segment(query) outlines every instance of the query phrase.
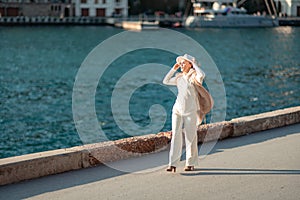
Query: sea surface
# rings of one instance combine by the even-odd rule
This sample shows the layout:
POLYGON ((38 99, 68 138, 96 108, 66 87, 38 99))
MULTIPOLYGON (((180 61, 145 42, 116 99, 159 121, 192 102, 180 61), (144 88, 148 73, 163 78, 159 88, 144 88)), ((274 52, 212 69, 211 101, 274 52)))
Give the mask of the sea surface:
MULTIPOLYGON (((114 27, 92 26, 26 26, 22 27, 0 27, 0 158, 8 157, 49 150, 71 147, 84 144, 77 132, 73 118, 72 109, 72 98, 73 88, 77 73, 82 63, 93 49, 102 42, 123 31, 114 27)), ((175 30, 188 36, 202 45, 215 62, 220 72, 226 93, 226 120, 238 117, 300 105, 300 28, 294 27, 279 27, 275 28, 211 29, 199 29, 195 30, 181 29, 175 30)), ((121 77, 136 66, 147 63, 160 63, 167 66, 172 66, 177 55, 173 53, 152 49, 144 49, 134 51, 122 56, 111 63, 99 80, 99 84, 95 93, 95 108, 98 122, 108 139, 113 140, 131 136, 116 124, 111 107, 111 100, 114 87, 121 77)), ((139 126, 146 126, 150 123, 149 118, 149 110, 152 104, 159 104, 165 108, 167 115, 167 120, 161 131, 171 130, 170 112, 176 96, 166 88, 158 84, 149 83, 138 88, 132 93, 128 107, 132 121, 139 126)), ((135 87, 135 79, 130 84, 135 87)))

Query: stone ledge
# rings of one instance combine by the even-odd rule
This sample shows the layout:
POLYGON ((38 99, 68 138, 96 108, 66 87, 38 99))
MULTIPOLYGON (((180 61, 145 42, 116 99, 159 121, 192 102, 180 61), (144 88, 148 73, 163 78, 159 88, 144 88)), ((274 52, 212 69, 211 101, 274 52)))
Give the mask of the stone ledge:
POLYGON ((215 140, 221 140, 229 137, 232 135, 233 129, 232 125, 230 122, 224 121, 226 122, 221 122, 209 124, 201 125, 198 129, 198 142, 203 143, 203 142, 207 142, 215 140))
POLYGON ((278 110, 259 114, 233 119, 229 122, 231 122, 233 126, 233 132, 232 136, 239 136, 249 134, 255 132, 271 129, 297 123, 300 123, 300 106, 296 107, 295 107, 278 110))
POLYGON ((13 157, 0 160, 0 185, 2 185, 21 181, 40 177, 59 173, 82 168, 81 158, 82 156, 80 151, 74 151, 67 149, 63 150, 58 150, 50 151, 39 153, 13 157))
MULTIPOLYGON (((171 131, 161 133, 122 139, 115 141, 111 141, 74 147, 66 149, 62 149, 37 153, 2 159, 0 159, 0 185, 4 185, 21 181, 40 177, 93 166, 109 162, 140 156, 151 153, 162 151, 168 148, 171 138, 171 131)), ((290 108, 254 115, 238 118, 228 121, 202 125, 198 129, 198 142, 202 143, 214 140, 219 140, 231 137, 239 136, 292 124, 300 123, 300 106, 296 107, 290 108)))

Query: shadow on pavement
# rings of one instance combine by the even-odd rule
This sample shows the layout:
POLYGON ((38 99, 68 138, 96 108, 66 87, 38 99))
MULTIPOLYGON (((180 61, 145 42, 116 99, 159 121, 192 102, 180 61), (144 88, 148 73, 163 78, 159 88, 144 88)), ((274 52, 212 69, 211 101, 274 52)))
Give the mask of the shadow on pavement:
POLYGON ((0 199, 11 199, 22 199, 53 191, 85 184, 125 174, 126 173, 104 166, 101 166, 93 168, 85 169, 74 171, 64 173, 40 178, 22 182, 5 186, 0 186, 0 199))
POLYGON ((300 170, 285 170, 265 169, 242 169, 236 168, 238 169, 224 168, 203 168, 199 169, 194 169, 196 170, 190 173, 181 173, 181 175, 186 176, 194 176, 213 175, 300 175, 300 170))

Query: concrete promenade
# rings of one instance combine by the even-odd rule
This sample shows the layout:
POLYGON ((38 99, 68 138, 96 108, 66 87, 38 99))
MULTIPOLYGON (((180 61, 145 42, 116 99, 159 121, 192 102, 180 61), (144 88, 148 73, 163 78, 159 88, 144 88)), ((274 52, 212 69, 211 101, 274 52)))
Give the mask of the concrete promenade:
POLYGON ((200 155, 200 165, 194 172, 183 172, 184 162, 180 162, 182 166, 174 174, 165 172, 169 152, 165 151, 137 158, 122 160, 112 163, 110 167, 104 165, 40 178, 0 187, 0 199, 125 199, 223 199, 299 199, 300 195, 300 123, 284 127, 263 131, 248 135, 219 141, 211 152, 206 156, 200 155), (112 168, 129 169, 134 173, 126 173, 112 168))

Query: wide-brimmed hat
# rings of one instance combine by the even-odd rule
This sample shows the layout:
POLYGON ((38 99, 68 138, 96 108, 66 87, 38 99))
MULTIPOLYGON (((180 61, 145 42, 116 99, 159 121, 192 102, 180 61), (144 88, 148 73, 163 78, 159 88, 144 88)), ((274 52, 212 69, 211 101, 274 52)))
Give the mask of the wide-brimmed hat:
POLYGON ((183 60, 186 60, 193 64, 197 64, 197 62, 195 58, 195 57, 192 56, 188 54, 184 54, 183 56, 179 56, 176 58, 176 62, 179 63, 183 60))

